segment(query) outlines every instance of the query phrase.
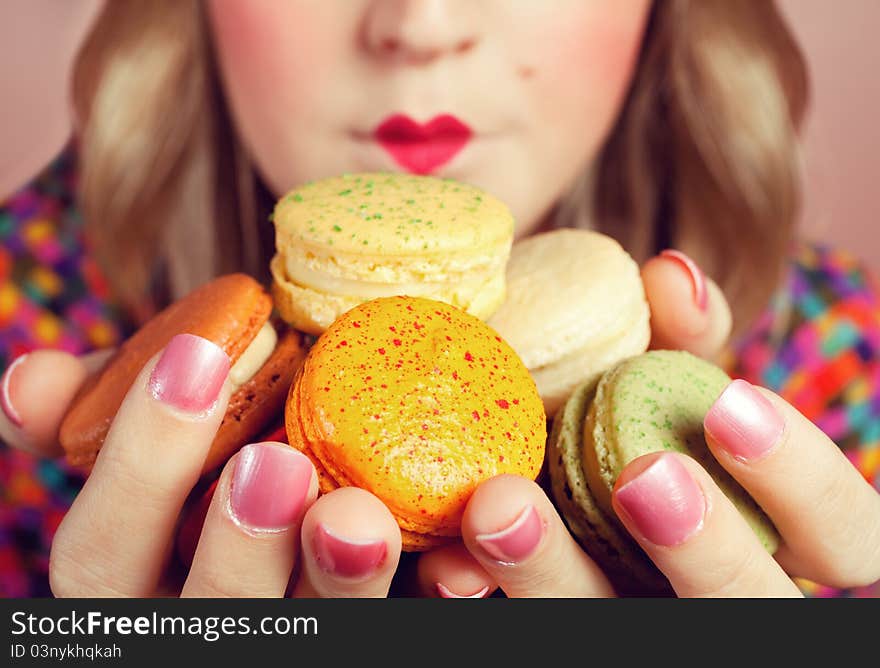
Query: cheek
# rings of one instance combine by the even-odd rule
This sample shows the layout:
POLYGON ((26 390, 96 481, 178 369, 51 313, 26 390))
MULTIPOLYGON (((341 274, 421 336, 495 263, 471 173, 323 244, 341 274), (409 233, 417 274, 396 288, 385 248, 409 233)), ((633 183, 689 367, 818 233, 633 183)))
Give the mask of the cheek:
POLYGON ((566 69, 573 77, 587 75, 601 85, 604 90, 615 90, 626 89, 641 45, 643 29, 643 21, 629 17, 602 16, 600 21, 591 26, 591 31, 586 39, 572 40, 577 43, 572 47, 571 61, 566 69))
POLYGON ((319 8, 309 2, 278 2, 274 0, 212 0, 209 5, 210 18, 218 57, 227 91, 233 98, 234 104, 241 109, 255 105, 277 104, 279 95, 283 96, 285 90, 296 91, 320 78, 321 66, 329 60, 323 49, 333 41, 316 39, 322 33, 319 27, 323 18, 319 8))
MULTIPOLYGON (((510 191, 509 196, 517 198, 520 235, 532 232, 588 165, 593 162, 618 116, 636 64, 650 4, 649 0, 557 0, 545 3, 522 0, 523 13, 504 31, 507 66, 513 64, 521 101, 522 141, 515 149, 519 155, 520 173, 505 174, 502 183, 514 182, 516 176, 521 176, 520 187, 510 191)), ((512 160, 504 164, 516 169, 512 160)))
POLYGON ((544 39, 536 43, 542 46, 532 52, 530 61, 522 63, 534 72, 533 78, 540 98, 559 109, 559 105, 584 112, 614 115, 627 88, 638 56, 649 4, 646 0, 626 0, 626 2, 578 2, 563 16, 546 18, 554 24, 539 27, 543 35, 552 34, 553 40, 544 39))
POLYGON ((337 3, 309 0, 213 0, 208 4, 219 70, 236 129, 268 186, 279 194, 292 184, 312 177, 315 170, 326 171, 321 154, 314 150, 316 131, 326 127, 328 80, 345 64, 351 40, 350 35, 357 8, 352 0, 351 11, 339 12, 337 3))

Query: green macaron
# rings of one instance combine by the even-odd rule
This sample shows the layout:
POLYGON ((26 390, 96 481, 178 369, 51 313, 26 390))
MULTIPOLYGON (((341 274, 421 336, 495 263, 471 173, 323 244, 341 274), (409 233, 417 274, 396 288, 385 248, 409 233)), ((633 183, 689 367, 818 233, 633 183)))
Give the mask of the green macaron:
POLYGON ((703 430, 703 419, 713 403, 731 381, 730 377, 717 367, 686 352, 674 351, 652 351, 625 360, 606 372, 596 384, 582 386, 575 391, 555 420, 547 448, 548 463, 554 500, 573 534, 592 557, 602 565, 620 592, 652 595, 672 593, 669 583, 620 523, 611 505, 611 491, 623 468, 634 459, 651 452, 674 451, 688 455, 701 464, 739 511, 769 552, 774 552, 778 546, 778 534, 770 521, 749 495, 720 465, 708 449, 703 430))

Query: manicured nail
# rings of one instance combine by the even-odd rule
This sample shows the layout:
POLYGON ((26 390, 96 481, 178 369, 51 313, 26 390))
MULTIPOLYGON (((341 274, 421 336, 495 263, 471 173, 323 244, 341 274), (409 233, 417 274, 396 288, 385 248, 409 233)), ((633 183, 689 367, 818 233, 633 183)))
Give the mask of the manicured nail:
POLYGON ((230 359, 220 347, 204 338, 189 334, 181 334, 172 338, 159 359, 149 379, 149 390, 155 398, 180 410, 193 413, 205 411, 215 403, 219 395, 230 368, 230 359))
POLYGON ((759 392, 749 383, 740 379, 731 382, 711 407, 704 420, 705 429, 718 444, 738 460, 745 461, 758 459, 765 455, 779 442, 784 429, 784 420, 768 399, 759 392))
POLYGON ((535 508, 529 504, 507 528, 494 533, 477 535, 476 540, 488 554, 497 560, 506 563, 515 563, 521 561, 532 553, 538 545, 543 535, 543 524, 535 508))
POLYGON ((640 533, 652 543, 663 546, 674 546, 682 543, 701 527, 706 506, 705 499, 699 486, 673 454, 662 454, 647 468, 634 478, 620 487, 615 494, 618 504, 640 533))
POLYGON ((289 528, 300 520, 303 514, 311 483, 313 467, 308 457, 291 447, 279 444, 259 443, 246 446, 239 451, 230 490, 230 510, 234 519, 248 528, 267 531, 279 531, 289 528))
POLYGON ((441 583, 437 582, 435 584, 438 594, 441 598, 467 598, 476 599, 483 598, 489 593, 489 586, 487 585, 477 592, 469 595, 463 595, 453 592, 441 583))
POLYGON ((314 546, 317 563, 327 572, 339 576, 353 578, 363 577, 375 571, 386 557, 387 549, 385 540, 365 541, 351 540, 339 536, 323 524, 319 523, 314 533, 314 546))
POLYGON ((705 275, 695 262, 687 255, 677 250, 668 249, 661 252, 660 255, 673 260, 677 262, 687 271, 693 286, 693 298, 696 305, 702 311, 706 311, 708 304, 708 293, 705 275))
POLYGON ((16 370, 24 361, 29 355, 25 354, 16 358, 7 369, 0 381, 0 406, 9 421, 16 427, 22 427, 22 422, 21 417, 14 405, 11 396, 11 385, 13 376, 16 370))

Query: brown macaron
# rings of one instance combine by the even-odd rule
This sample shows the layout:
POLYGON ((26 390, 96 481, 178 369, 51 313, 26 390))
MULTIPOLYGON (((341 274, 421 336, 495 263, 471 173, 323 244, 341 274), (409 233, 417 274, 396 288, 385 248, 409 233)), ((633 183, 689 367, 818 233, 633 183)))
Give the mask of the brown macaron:
POLYGON ((270 321, 273 305, 271 297, 257 281, 244 274, 230 274, 218 278, 200 287, 160 312, 123 343, 101 370, 88 379, 75 398, 61 425, 59 439, 70 464, 90 470, 104 441, 111 423, 131 385, 145 364, 178 334, 187 333, 205 338, 220 346, 232 361, 231 379, 237 386, 205 462, 203 472, 208 472, 220 466, 242 446, 268 426, 280 413, 293 378, 305 358, 306 346, 304 335, 295 330, 278 327, 270 321))

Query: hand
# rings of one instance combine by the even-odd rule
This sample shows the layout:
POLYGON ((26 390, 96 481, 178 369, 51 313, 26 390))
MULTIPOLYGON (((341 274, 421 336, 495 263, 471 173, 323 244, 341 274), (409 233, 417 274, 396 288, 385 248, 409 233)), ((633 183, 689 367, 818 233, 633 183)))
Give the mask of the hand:
MULTIPOLYGON (((58 529, 50 553, 50 585, 57 596, 148 596, 167 592, 166 570, 179 514, 199 472, 226 408, 231 389, 226 377, 230 363, 221 350, 205 340, 190 336, 178 338, 144 367, 117 413, 91 474, 58 529)), ((288 589, 298 596, 386 596, 400 553, 400 531, 388 509, 373 496, 359 489, 342 489, 317 499, 317 478, 310 460, 284 444, 262 443, 245 447, 224 467, 212 500, 191 569, 182 586, 183 596, 283 596, 288 589), (291 574, 298 561, 302 567, 292 583, 291 574)), ((57 428, 70 402, 91 369, 103 361, 96 356, 80 359, 53 350, 32 353, 10 368, 4 379, 6 397, 0 432, 10 445, 48 456, 58 454, 57 428)))
POLYGON ((644 264, 641 274, 651 313, 652 338, 650 348, 655 349, 683 350, 711 361, 717 357, 726 343, 731 331, 732 321, 730 309, 721 290, 689 257, 677 251, 665 251, 644 264))
MULTIPOLYGON (((771 392, 737 380, 721 395, 704 422, 708 445, 718 460, 762 506, 782 534, 782 546, 772 557, 707 473, 693 459, 674 453, 648 454, 627 465, 613 490, 613 504, 620 519, 681 596, 800 596, 791 577, 799 576, 833 587, 863 586, 880 579, 880 496, 859 474, 833 442, 785 401, 771 392)), ((417 566, 420 588, 429 595, 486 595, 499 586, 508 596, 610 596, 615 594, 605 575, 572 538, 551 502, 536 483, 513 476, 502 476, 484 483, 471 498, 462 521, 463 542, 424 555, 417 566)), ((642 274, 652 314, 652 347, 682 349, 710 359, 719 353, 730 333, 730 311, 720 290, 687 257, 667 253, 646 262, 642 274)))

